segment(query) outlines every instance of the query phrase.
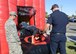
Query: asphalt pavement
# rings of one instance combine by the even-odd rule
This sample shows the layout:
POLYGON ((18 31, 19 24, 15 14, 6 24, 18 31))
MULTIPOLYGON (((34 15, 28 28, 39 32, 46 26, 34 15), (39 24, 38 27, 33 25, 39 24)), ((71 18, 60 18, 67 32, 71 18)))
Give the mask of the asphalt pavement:
POLYGON ((67 26, 67 32, 66 33, 67 37, 67 41, 71 41, 76 42, 76 22, 70 22, 67 26))

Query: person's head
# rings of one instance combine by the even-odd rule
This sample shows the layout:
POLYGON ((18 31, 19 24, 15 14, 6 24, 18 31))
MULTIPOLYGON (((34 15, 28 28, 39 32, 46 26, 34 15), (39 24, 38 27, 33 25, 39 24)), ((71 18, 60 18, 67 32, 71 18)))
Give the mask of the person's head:
POLYGON ((27 26, 30 26, 25 22, 21 22, 19 26, 22 28, 27 28, 27 26))
POLYGON ((53 4, 55 5, 52 5, 51 9, 52 11, 59 10, 59 6, 57 4, 53 4))
POLYGON ((17 16, 16 12, 12 11, 8 14, 10 14, 10 18, 15 19, 17 16))

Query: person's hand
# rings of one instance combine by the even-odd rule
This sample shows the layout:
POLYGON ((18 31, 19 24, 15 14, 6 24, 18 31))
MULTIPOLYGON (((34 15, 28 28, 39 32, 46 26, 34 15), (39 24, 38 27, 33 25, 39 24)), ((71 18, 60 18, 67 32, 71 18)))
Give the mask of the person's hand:
POLYGON ((48 37, 48 35, 46 33, 42 34, 46 37, 48 37))
POLYGON ((21 42, 18 42, 19 45, 21 45, 21 42))

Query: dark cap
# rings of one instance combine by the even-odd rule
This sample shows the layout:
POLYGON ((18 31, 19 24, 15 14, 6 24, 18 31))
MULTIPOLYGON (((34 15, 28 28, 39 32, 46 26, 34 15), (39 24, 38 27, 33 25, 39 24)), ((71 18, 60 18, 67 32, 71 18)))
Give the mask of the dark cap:
POLYGON ((51 11, 52 10, 55 8, 59 8, 60 7, 56 4, 52 5, 51 11))
POLYGON ((30 26, 25 22, 21 22, 20 25, 22 28, 27 28, 27 26, 30 26))

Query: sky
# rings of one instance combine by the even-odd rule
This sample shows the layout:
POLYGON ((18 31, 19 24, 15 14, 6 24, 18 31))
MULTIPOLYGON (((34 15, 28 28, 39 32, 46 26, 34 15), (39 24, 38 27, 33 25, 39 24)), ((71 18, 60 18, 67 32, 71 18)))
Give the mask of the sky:
POLYGON ((48 12, 48 14, 52 13, 52 11, 50 9, 53 4, 58 4, 59 5, 59 9, 63 12, 64 12, 68 15, 71 16, 72 15, 76 15, 76 0, 45 0, 45 6, 46 10, 45 8, 46 12, 48 12))

